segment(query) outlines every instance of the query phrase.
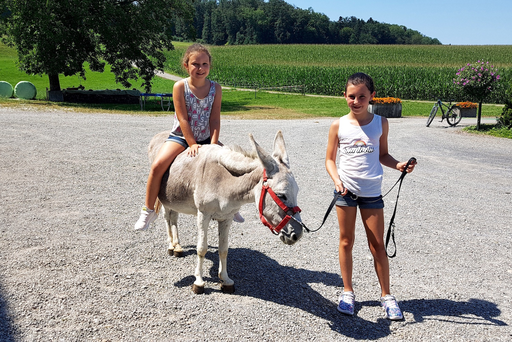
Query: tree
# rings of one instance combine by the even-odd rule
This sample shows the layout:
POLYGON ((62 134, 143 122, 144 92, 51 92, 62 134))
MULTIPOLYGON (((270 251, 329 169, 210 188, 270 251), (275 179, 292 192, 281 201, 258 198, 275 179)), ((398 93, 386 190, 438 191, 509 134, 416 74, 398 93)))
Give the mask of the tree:
POLYGON ((500 79, 500 75, 498 73, 498 69, 496 68, 488 62, 479 60, 475 63, 468 63, 457 71, 456 76, 453 81, 456 86, 461 87, 463 91, 471 100, 476 100, 479 104, 477 118, 477 125, 476 129, 480 130, 482 103, 496 88, 500 79))
POLYGON ((105 63, 109 63, 117 81, 127 88, 131 87, 130 81, 140 77, 143 81, 142 85, 148 92, 156 70, 163 70, 165 59, 163 51, 172 48, 170 23, 177 18, 191 22, 193 13, 192 0, 104 0, 0 0, 0 33, 7 44, 17 49, 20 69, 30 74, 48 75, 51 91, 60 90, 59 74, 69 76, 78 74, 85 79, 84 63, 88 62, 92 71, 103 71, 105 63))

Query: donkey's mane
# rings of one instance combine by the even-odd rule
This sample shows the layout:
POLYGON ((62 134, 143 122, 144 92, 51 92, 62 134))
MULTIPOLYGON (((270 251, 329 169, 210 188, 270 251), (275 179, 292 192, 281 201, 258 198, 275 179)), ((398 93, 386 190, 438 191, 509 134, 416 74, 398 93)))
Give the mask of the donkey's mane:
POLYGON ((221 151, 218 157, 218 163, 223 166, 232 174, 236 176, 240 176, 248 173, 254 171, 257 167, 261 166, 261 163, 257 157, 256 151, 248 151, 238 145, 232 145, 228 146, 224 146, 221 151))
POLYGON ((255 150, 248 151, 239 145, 229 145, 228 148, 234 152, 240 153, 241 154, 246 157, 253 159, 255 159, 257 158, 257 154, 255 150))

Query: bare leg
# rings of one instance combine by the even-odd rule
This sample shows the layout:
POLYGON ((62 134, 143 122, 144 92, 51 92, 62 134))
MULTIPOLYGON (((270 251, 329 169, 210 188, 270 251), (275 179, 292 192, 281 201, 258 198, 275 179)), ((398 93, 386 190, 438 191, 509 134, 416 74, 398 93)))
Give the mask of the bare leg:
POLYGON ((162 146, 159 151, 157 156, 151 165, 151 169, 148 177, 145 202, 145 205, 148 209, 153 210, 160 188, 162 177, 177 156, 186 149, 183 146, 175 142, 167 141, 162 146))
POLYGON ((381 296, 383 297, 390 293, 389 266, 389 263, 385 248, 384 235, 384 220, 383 209, 361 209, 361 214, 367 237, 369 247, 374 259, 374 265, 381 288, 381 296))
POLYGON ((343 279, 344 291, 353 291, 352 276, 353 266, 352 255, 352 251, 355 239, 355 223, 357 211, 357 207, 346 207, 336 206, 340 232, 339 241, 339 260, 342 278, 343 279))

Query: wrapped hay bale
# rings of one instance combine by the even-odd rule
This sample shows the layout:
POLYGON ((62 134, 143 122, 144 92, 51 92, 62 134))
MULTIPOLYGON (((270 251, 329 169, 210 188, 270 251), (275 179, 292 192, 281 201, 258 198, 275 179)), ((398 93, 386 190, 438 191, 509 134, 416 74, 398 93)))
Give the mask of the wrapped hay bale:
POLYGON ((25 81, 21 81, 16 84, 16 85, 14 89, 15 96, 19 98, 24 99, 30 100, 35 98, 37 94, 37 92, 36 88, 31 82, 25 81))
POLYGON ((0 81, 0 97, 5 97, 9 98, 13 96, 13 88, 11 84, 5 81, 0 81))

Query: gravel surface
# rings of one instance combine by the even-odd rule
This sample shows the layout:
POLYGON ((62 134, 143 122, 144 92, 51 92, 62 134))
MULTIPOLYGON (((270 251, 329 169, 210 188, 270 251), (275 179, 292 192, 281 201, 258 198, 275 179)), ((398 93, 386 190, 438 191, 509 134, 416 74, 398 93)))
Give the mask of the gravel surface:
MULTIPOLYGON (((162 217, 149 232, 135 232, 133 228, 143 201, 148 170, 147 145, 153 135, 172 126, 172 117, 81 113, 27 109, 0 108, 0 191, 2 211, 0 218, 0 341, 295 341, 299 340, 470 341, 510 341, 512 337, 512 238, 510 206, 512 195, 512 140, 465 134, 459 128, 476 122, 466 118, 454 129, 436 120, 426 129, 425 118, 390 119, 390 152, 401 161, 415 156, 419 163, 414 173, 405 177, 396 218, 397 257, 390 260, 392 289, 404 312, 405 320, 396 322, 385 320, 378 302, 380 291, 360 220, 354 250, 354 282, 356 290, 356 314, 353 318, 337 313, 336 306, 341 283, 337 254, 338 229, 334 212, 319 232, 307 234, 294 246, 284 245, 259 222, 255 205, 245 205, 241 211, 247 222, 232 225, 228 271, 236 286, 235 295, 222 294, 219 283, 216 228, 212 222, 205 271, 205 295, 194 295, 190 287, 194 280, 196 230, 192 216, 180 216, 181 238, 186 253, 183 258, 168 257, 165 228, 162 217)), ((299 188, 299 204, 304 222, 312 228, 318 227, 332 196, 333 186, 323 165, 330 119, 279 121, 223 119, 221 141, 249 148, 248 133, 253 133, 259 144, 270 151, 275 132, 282 129, 299 188)), ((388 168, 382 190, 388 190, 400 174, 388 168)), ((390 218, 396 196, 396 189, 385 200, 386 222, 390 218)))

